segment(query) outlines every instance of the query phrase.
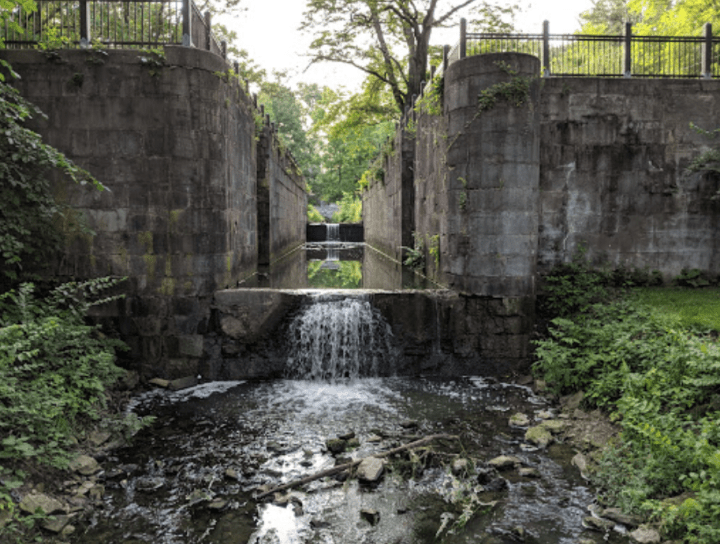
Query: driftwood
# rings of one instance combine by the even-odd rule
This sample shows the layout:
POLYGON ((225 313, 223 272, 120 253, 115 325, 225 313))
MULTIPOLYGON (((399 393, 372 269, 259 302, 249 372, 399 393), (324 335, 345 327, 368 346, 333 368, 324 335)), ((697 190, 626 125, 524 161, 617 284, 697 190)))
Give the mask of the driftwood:
POLYGON ((455 440, 459 439, 458 435, 440 434, 427 436, 423 438, 389 450, 324 470, 297 480, 292 481, 264 492, 256 496, 254 500, 259 500, 274 493, 284 491, 310 482, 321 478, 339 473, 352 468, 358 465, 364 460, 371 457, 382 458, 404 451, 423 446, 433 441, 442 439, 455 440))

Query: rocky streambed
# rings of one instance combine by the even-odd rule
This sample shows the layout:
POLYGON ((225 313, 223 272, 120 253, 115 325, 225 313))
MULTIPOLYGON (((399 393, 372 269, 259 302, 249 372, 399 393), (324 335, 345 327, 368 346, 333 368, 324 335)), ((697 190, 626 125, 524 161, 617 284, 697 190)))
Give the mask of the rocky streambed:
POLYGON ((158 389, 136 397, 129 408, 141 415, 157 415, 156 423, 136 436, 132 446, 113 449, 97 464, 87 458, 68 480, 64 496, 50 497, 36 489, 25 496, 55 500, 50 507, 56 515, 48 527, 57 542, 80 543, 305 543, 415 543, 432 542, 498 544, 525 542, 544 544, 586 544, 606 542, 648 541, 636 527, 639 521, 594 506, 594 494, 581 473, 592 449, 604 442, 614 429, 578 409, 576 399, 566 399, 563 412, 526 386, 470 377, 458 379, 373 378, 333 384, 306 381, 224 382, 202 385, 175 393, 158 389), (310 478, 341 464, 351 468, 315 479, 310 478), (307 482, 274 492, 277 487, 303 480, 307 482), (416 447, 406 447, 424 439, 430 439, 416 447))

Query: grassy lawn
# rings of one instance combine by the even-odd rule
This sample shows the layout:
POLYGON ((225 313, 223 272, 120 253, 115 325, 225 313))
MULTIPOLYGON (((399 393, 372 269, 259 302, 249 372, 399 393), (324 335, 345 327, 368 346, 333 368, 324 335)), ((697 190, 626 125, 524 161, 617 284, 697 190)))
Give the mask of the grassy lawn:
POLYGON ((656 312, 679 319, 681 324, 687 327, 695 327, 720 331, 720 288, 716 287, 695 289, 679 287, 652 287, 633 289, 633 295, 637 301, 650 307, 656 312))

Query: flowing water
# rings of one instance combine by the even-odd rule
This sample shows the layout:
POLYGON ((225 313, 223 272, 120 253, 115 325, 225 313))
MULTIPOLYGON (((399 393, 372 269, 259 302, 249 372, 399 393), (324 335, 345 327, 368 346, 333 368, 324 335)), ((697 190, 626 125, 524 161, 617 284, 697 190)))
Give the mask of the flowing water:
POLYGON ((552 407, 525 387, 472 376, 455 379, 372 377, 390 370, 395 354, 387 348, 389 329, 365 299, 323 296, 298 313, 291 327, 293 344, 288 355, 288 376, 295 378, 268 382, 215 382, 179 392, 154 390, 138 396, 129 407, 140 415, 155 414, 156 422, 137 436, 132 446, 115 451, 106 462, 104 508, 97 510, 89 526, 74 537, 74 542, 179 544, 192 543, 240 544, 301 543, 370 544, 443 542, 454 543, 508 544, 520 541, 547 544, 577 544, 581 538, 600 543, 602 536, 585 530, 581 523, 594 496, 569 461, 574 452, 562 444, 541 451, 524 443, 524 429, 509 426, 508 418, 519 411, 535 421, 552 416, 552 407), (314 480, 289 492, 276 493, 265 500, 255 500, 257 493, 321 471, 351 459, 359 459, 440 432, 460 437, 436 441, 432 446, 388 457, 381 480, 369 485, 346 473, 314 480), (487 469, 486 461, 500 455, 515 455, 523 467, 537 470, 524 476, 517 466, 503 472, 487 469), (328 439, 344 438, 347 451, 333 454, 328 439), (468 463, 449 469, 460 459, 468 463))

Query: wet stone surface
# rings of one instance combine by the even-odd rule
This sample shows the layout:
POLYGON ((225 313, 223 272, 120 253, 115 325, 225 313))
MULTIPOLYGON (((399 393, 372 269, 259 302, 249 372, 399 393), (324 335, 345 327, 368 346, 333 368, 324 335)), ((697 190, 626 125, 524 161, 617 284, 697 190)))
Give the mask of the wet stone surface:
POLYGON ((123 543, 343 543, 417 543, 432 542, 498 544, 525 542, 544 544, 574 544, 584 539, 590 542, 625 542, 615 527, 608 527, 610 538, 587 523, 594 496, 571 461, 576 452, 557 440, 542 449, 525 440, 525 428, 508 423, 514 413, 526 414, 532 426, 542 423, 538 414, 552 409, 527 387, 472 378, 453 379, 370 378, 335 384, 291 380, 257 383, 229 382, 202 385, 179 393, 158 389, 136 400, 132 407, 138 414, 158 416, 154 425, 137 436, 132 446, 114 451, 104 464, 106 474, 103 507, 95 510, 90 519, 78 520, 70 542, 123 543), (451 434, 459 439, 444 439, 387 457, 376 480, 359 479, 354 469, 255 499, 259 493, 344 463, 362 459, 430 435, 451 434), (333 439, 345 441, 345 448, 334 453, 327 444, 333 439), (506 462, 489 463, 504 456, 506 462))

